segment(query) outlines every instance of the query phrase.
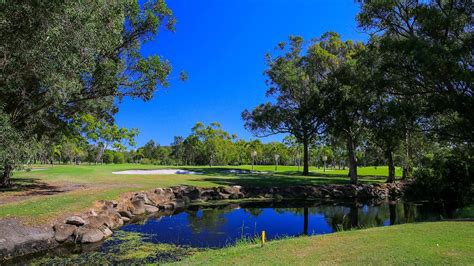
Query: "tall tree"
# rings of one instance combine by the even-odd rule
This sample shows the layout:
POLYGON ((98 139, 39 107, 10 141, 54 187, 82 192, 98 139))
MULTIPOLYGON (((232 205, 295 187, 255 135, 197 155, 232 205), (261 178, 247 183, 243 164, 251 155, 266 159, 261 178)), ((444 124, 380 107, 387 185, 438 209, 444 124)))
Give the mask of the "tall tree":
POLYGON ((396 150, 400 145, 405 134, 405 131, 403 125, 403 107, 397 99, 383 94, 373 105, 367 116, 367 123, 369 130, 369 134, 372 142, 382 149, 388 164, 388 172, 387 183, 391 183, 395 182, 395 170, 394 154, 396 150))
MULTIPOLYGON (((26 140, 39 138, 44 135, 73 134, 80 134, 71 123, 86 114, 93 115, 96 119, 112 124, 114 115, 117 110, 117 100, 121 100, 125 97, 139 98, 145 100, 151 99, 156 88, 168 85, 167 78, 172 68, 168 61, 156 55, 143 57, 139 50, 142 44, 154 38, 160 28, 173 29, 175 19, 163 0, 149 1, 142 3, 135 1, 93 1, 87 4, 74 1, 31 1, 2 4, 3 17, 0 23, 0 36, 2 36, 0 89, 0 108, 8 123, 4 129, 23 133, 15 133, 17 137, 25 136, 26 140)), ((3 160, 0 186, 8 186, 12 169, 17 165, 11 160, 3 160)))
POLYGON ((474 105, 473 75, 474 59, 472 52, 474 48, 474 2, 469 0, 430 0, 380 1, 358 0, 361 5, 361 11, 357 17, 360 27, 374 34, 380 44, 378 48, 382 64, 380 69, 388 83, 395 85, 384 88, 392 95, 403 95, 411 98, 416 102, 420 112, 417 120, 422 122, 423 130, 439 138, 459 143, 468 142, 474 142, 474 113, 471 109, 474 105))
POLYGON ((332 59, 334 65, 328 76, 327 81, 324 86, 325 106, 328 116, 327 120, 329 132, 336 137, 340 137, 345 139, 347 148, 349 167, 349 174, 351 183, 357 183, 357 163, 356 154, 358 145, 363 128, 363 120, 365 112, 368 110, 373 100, 371 92, 367 89, 366 82, 369 75, 366 64, 360 63, 360 60, 364 54, 365 46, 361 43, 354 43, 351 41, 342 41, 337 33, 328 33, 322 36, 321 44, 325 51, 328 57, 332 59))
POLYGON ((200 122, 198 122, 192 129, 193 134, 201 141, 204 156, 207 158, 207 164, 211 167, 217 163, 222 164, 227 164, 229 161, 227 156, 229 151, 229 147, 233 138, 230 134, 222 129, 220 123, 214 122, 207 126, 200 122))
POLYGON ((242 116, 245 121, 245 127, 257 136, 262 137, 281 133, 293 135, 303 146, 303 175, 309 175, 309 146, 324 129, 323 115, 320 110, 322 99, 319 92, 321 82, 325 79, 332 63, 326 52, 319 42, 313 42, 306 50, 302 37, 289 37, 289 44, 281 43, 278 47, 280 51, 275 56, 267 55, 268 68, 265 72, 268 86, 267 95, 275 97, 277 101, 261 104, 252 111, 244 110, 242 116))

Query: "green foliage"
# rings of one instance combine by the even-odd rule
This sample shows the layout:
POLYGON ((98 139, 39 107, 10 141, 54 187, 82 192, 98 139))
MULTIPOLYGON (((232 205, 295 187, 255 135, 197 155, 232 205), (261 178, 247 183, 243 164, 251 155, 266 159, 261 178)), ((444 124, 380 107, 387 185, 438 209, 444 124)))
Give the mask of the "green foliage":
MULTIPOLYGON (((45 136, 51 139, 58 139, 62 136, 75 137, 87 135, 104 143, 98 155, 98 162, 107 146, 107 142, 116 141, 119 137, 126 138, 136 133, 115 127, 113 117, 117 110, 118 103, 125 97, 129 97, 150 100, 157 88, 168 86, 167 78, 171 71, 171 67, 168 61, 156 55, 145 57, 140 53, 141 44, 154 39, 160 28, 172 29, 175 21, 171 11, 162 0, 151 1, 141 4, 136 0, 132 1, 93 2, 86 4, 74 1, 66 2, 44 1, 40 3, 32 2, 18 2, 2 5, 3 19, 0 24, 0 34, 2 38, 2 68, 0 98, 1 111, 7 115, 10 127, 21 133, 19 143, 24 143, 34 139, 39 140, 45 136), (93 126, 87 124, 87 119, 95 121, 93 126)), ((9 164, 7 168, 13 167, 9 161, 3 161, 9 164)))
POLYGON ((393 95, 404 96, 414 101, 417 107, 415 114, 424 119, 419 121, 429 133, 442 138, 458 142, 466 141, 473 142, 474 130, 474 116, 472 110, 474 99, 472 67, 474 63, 474 59, 472 55, 474 36, 472 15, 474 11, 474 4, 470 1, 461 0, 447 1, 424 1, 420 0, 406 1, 374 1, 358 0, 361 4, 361 10, 357 18, 360 26, 364 29, 376 33, 371 41, 375 46, 371 53, 378 54, 380 61, 380 69, 373 74, 379 75, 386 84, 384 90, 393 95))
POLYGON ((142 264, 163 263, 175 261, 183 257, 194 254, 197 250, 193 248, 180 247, 168 244, 156 244, 149 242, 146 235, 135 233, 129 233, 117 230, 111 238, 105 240, 104 244, 105 248, 100 250, 96 250, 91 252, 85 252, 81 254, 72 254, 69 256, 55 256, 54 253, 46 256, 35 259, 29 262, 33 265, 53 264, 54 265, 99 264, 103 265, 120 264, 142 264))
POLYGON ((113 163, 114 162, 116 164, 121 164, 125 163, 125 155, 123 153, 119 152, 115 152, 114 155, 113 163))
POLYGON ((416 170, 414 174, 414 181, 409 187, 407 194, 413 198, 419 198, 433 200, 444 200, 464 202, 471 202, 474 197, 474 179, 472 178, 474 174, 474 158, 464 151, 455 150, 447 154, 437 154, 430 160, 428 164, 416 170))
POLYGON ((0 177, 0 187, 10 185, 10 175, 14 168, 18 167, 22 164, 30 161, 35 152, 35 143, 33 140, 29 140, 23 133, 11 126, 9 116, 0 111, 0 169, 3 173, 0 177))
POLYGON ((114 163, 114 152, 110 150, 106 150, 104 153, 103 158, 103 162, 107 164, 114 163))

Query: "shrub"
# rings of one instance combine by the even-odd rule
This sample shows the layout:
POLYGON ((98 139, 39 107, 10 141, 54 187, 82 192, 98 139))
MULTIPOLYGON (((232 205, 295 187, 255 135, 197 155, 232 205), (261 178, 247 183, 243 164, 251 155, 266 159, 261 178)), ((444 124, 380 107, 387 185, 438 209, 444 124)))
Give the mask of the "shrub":
POLYGON ((113 151, 107 150, 106 150, 103 155, 103 162, 107 164, 113 163, 114 161, 114 155, 113 151))
POLYGON ((115 164, 123 164, 125 161, 125 155, 123 153, 119 152, 115 152, 114 154, 114 158, 113 160, 115 164))
POLYGON ((414 174, 414 182, 408 187, 407 194, 410 198, 436 200, 453 200, 463 202, 468 202, 472 201, 474 194, 474 162, 473 158, 461 153, 453 153, 446 155, 437 154, 433 156, 428 167, 417 169, 414 174))

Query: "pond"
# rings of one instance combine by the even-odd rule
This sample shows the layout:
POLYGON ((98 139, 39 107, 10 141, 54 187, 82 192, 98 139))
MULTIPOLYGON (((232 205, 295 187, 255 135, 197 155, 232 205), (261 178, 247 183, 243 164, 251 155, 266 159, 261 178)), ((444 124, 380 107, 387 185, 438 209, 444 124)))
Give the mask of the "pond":
POLYGON ((161 243, 204 248, 218 248, 234 244, 238 239, 258 237, 264 230, 268 240, 291 236, 328 234, 336 231, 379 226, 386 226, 403 223, 439 220, 444 217, 453 215, 448 211, 441 211, 441 207, 425 204, 404 203, 390 204, 386 203, 376 206, 346 202, 342 203, 303 202, 258 202, 206 207, 192 207, 182 212, 167 216, 152 217, 140 224, 132 224, 121 227, 122 231, 141 233, 149 236, 149 241, 156 243, 161 243))
POLYGON ((66 248, 31 258, 24 258, 20 262, 59 263, 77 263, 94 261, 94 263, 113 262, 137 262, 144 263, 170 261, 177 260, 181 256, 185 256, 203 248, 219 248, 234 244, 239 240, 255 238, 265 231, 268 240, 294 236, 327 234, 338 231, 415 222, 432 221, 453 217, 453 209, 444 205, 422 204, 398 202, 393 204, 385 203, 373 206, 354 202, 324 202, 318 201, 304 202, 284 201, 282 202, 250 202, 235 204, 208 206, 192 206, 181 212, 154 215, 138 222, 124 226, 115 232, 113 237, 98 245, 66 248))

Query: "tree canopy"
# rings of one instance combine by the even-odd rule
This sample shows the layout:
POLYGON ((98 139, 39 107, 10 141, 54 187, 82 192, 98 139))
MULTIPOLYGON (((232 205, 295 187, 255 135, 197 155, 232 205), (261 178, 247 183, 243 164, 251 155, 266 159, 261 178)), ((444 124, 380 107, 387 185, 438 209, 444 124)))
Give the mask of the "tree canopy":
MULTIPOLYGON (((140 52, 141 45, 154 38, 160 29, 174 30, 175 20, 171 11, 162 0, 146 1, 143 5, 137 1, 96 1, 86 4, 79 2, 34 1, 3 5, 3 18, 0 25, 0 34, 2 38, 2 73, 0 77, 0 107, 3 115, 8 117, 9 128, 20 131, 31 139, 39 139, 45 136, 70 135, 82 134, 78 130, 77 123, 81 123, 84 116, 90 115, 103 123, 113 124, 113 116, 117 111, 117 103, 125 97, 129 97, 150 100, 156 88, 168 86, 168 76, 171 71, 171 65, 167 60, 157 55, 143 56, 140 52)), ((6 185, 10 174, 8 170, 14 166, 11 161, 3 161, 3 177, 0 185, 6 185)))

